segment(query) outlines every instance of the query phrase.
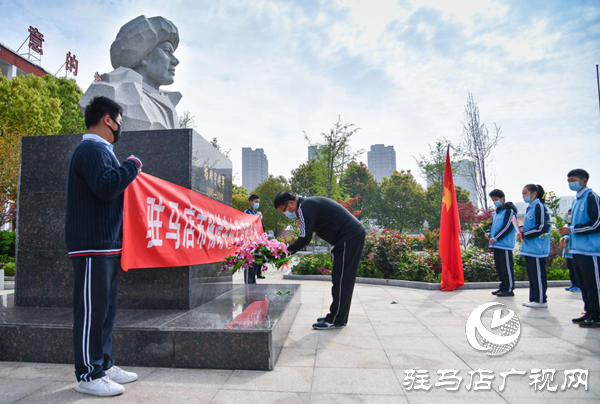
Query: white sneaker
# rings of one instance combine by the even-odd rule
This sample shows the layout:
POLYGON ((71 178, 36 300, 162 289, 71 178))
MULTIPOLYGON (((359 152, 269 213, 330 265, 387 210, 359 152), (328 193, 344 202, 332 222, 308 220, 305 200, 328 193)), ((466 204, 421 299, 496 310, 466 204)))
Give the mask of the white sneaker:
POLYGON ((546 303, 532 302, 530 302, 526 304, 527 307, 534 308, 548 308, 548 304, 546 303))
POLYGON ((114 365, 111 368, 105 371, 106 375, 113 381, 120 384, 124 384, 132 382, 138 380, 138 375, 132 372, 128 372, 114 365))
POLYGON ((532 302, 526 302, 522 303, 523 306, 528 307, 528 305, 532 302))
POLYGON ((77 392, 99 396, 115 396, 123 393, 126 389, 121 385, 116 383, 105 376, 101 378, 93 380, 88 382, 82 381, 77 382, 75 389, 77 392))

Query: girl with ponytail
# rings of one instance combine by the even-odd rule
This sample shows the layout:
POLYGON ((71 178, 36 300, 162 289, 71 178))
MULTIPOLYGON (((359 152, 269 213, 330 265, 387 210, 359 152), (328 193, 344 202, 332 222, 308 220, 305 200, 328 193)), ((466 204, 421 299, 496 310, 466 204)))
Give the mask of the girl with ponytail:
POLYGON ((521 255, 525 256, 526 265, 530 286, 529 302, 524 303, 523 306, 534 308, 547 308, 547 298, 546 294, 547 286, 546 259, 550 251, 550 225, 548 209, 545 205, 546 194, 542 186, 534 184, 529 184, 524 187, 522 192, 523 200, 529 205, 525 214, 521 236, 523 240, 521 248, 521 255))

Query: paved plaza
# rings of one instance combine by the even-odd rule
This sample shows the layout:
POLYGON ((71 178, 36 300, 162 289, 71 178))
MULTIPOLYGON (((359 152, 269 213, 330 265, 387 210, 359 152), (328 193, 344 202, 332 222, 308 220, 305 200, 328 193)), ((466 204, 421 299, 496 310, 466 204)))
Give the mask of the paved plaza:
MULTIPOLYGON (((330 300, 330 283, 315 281, 283 281, 281 272, 268 271, 266 283, 301 283, 302 304, 274 371, 243 371, 147 368, 125 368, 139 373, 140 381, 127 385, 124 395, 112 398, 99 398, 83 395, 74 391, 73 365, 66 365, 0 362, 0 403, 74 403, 78 402, 151 403, 261 403, 371 403, 376 404, 399 403, 421 404, 472 403, 600 403, 600 330, 586 330, 570 323, 572 318, 578 316, 582 305, 579 295, 557 287, 548 289, 549 309, 527 309, 520 304, 526 300, 528 289, 517 289, 515 298, 494 298, 488 290, 470 290, 451 292, 426 291, 386 286, 356 285, 349 324, 343 330, 313 331, 311 325, 317 317, 326 313, 330 300), (521 322, 522 335, 515 349, 503 357, 491 358, 472 349, 465 336, 465 324, 470 313, 481 304, 499 300, 516 312, 521 322), (555 369, 557 374, 550 386, 559 385, 556 392, 536 391, 529 384, 533 369, 555 369), (589 371, 588 392, 582 388, 561 390, 565 369, 585 369, 589 371), (405 369, 429 370, 430 391, 411 390, 405 385, 405 369), (473 391, 477 376, 470 390, 466 388, 472 378, 468 372, 480 369, 493 371, 492 390, 473 391), (440 380, 437 370, 457 370, 462 382, 458 391, 452 392, 433 385, 440 380), (498 391, 503 379, 499 373, 513 370, 526 372, 526 376, 507 376, 504 392, 498 391)), ((242 277, 235 275, 234 282, 242 282, 242 277)))

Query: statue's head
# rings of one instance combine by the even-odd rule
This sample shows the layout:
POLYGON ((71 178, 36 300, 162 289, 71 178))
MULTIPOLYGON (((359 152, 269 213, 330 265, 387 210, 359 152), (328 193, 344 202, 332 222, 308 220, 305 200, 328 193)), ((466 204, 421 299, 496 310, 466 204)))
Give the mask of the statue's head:
POLYGON ((179 43, 178 29, 173 23, 162 17, 147 18, 142 15, 130 21, 122 26, 115 40, 111 46, 110 53, 112 65, 115 69, 122 66, 133 69, 141 75, 146 83, 157 90, 162 85, 169 85, 174 82, 175 68, 180 62, 174 55, 179 43))

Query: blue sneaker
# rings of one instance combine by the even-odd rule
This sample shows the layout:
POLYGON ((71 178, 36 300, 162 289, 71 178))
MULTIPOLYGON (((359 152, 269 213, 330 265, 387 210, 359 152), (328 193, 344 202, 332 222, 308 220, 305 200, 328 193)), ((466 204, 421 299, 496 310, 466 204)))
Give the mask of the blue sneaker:
POLYGON ((319 322, 315 323, 312 325, 313 329, 318 330, 338 329, 345 327, 342 325, 338 325, 330 323, 323 321, 324 322, 319 322))
POLYGON ((573 286, 569 286, 571 287, 566 287, 565 290, 568 291, 572 291, 573 286))
POLYGON ((318 319, 317 317, 317 322, 324 322, 326 318, 327 317, 319 317, 318 319))
POLYGON ((570 291, 573 292, 579 292, 582 290, 579 287, 575 286, 574 286, 570 288, 570 291))

